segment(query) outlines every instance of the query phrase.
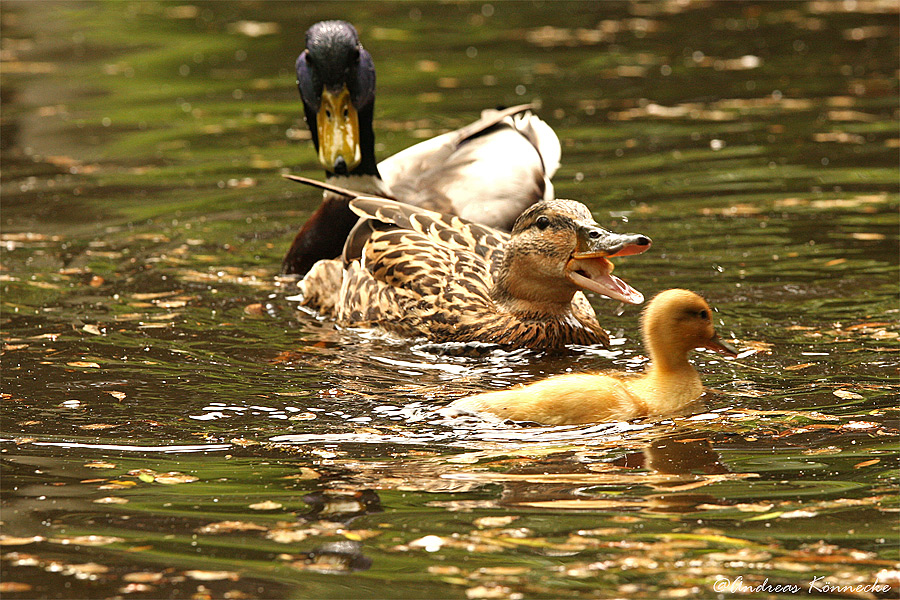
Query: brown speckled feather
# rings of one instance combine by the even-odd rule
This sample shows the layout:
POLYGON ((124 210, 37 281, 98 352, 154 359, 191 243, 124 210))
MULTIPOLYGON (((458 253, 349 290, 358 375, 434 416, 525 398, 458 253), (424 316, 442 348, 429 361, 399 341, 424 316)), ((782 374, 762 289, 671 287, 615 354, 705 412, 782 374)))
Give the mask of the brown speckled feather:
MULTIPOLYGON (((384 199, 358 198, 351 205, 356 213, 371 220, 362 222, 351 234, 345 249, 343 280, 333 306, 338 323, 354 327, 380 328, 404 336, 423 336, 438 342, 481 342, 536 349, 558 349, 568 344, 607 344, 608 339, 587 299, 579 291, 566 308, 549 314, 545 311, 511 314, 497 305, 491 294, 498 265, 502 261, 509 235, 491 228, 384 199)), ((305 303, 318 310, 331 308, 322 298, 335 293, 335 266, 342 264, 336 260, 314 269, 304 282, 304 295, 313 300, 305 303)))

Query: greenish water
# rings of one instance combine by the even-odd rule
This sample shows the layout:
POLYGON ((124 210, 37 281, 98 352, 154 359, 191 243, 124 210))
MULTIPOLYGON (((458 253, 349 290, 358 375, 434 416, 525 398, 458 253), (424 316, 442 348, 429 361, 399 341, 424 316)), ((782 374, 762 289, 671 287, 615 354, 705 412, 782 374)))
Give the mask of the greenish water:
POLYGON ((2 16, 2 235, 0 280, 2 339, 2 521, 0 591, 4 598, 507 598, 818 597, 829 587, 882 584, 881 597, 897 596, 898 546, 898 43, 896 3, 858 0, 851 3, 304 3, 3 2, 2 16), (735 361, 698 353, 695 361, 710 389, 707 414, 661 422, 551 428, 491 424, 442 417, 433 410, 469 393, 573 369, 639 367, 638 309, 593 299, 601 321, 616 338, 612 351, 580 348, 567 357, 495 352, 476 358, 444 355, 420 343, 336 328, 294 308, 291 282, 276 278, 282 254, 320 196, 281 178, 284 171, 319 177, 294 84, 293 63, 310 23, 337 16, 355 23, 378 68, 375 132, 381 157, 476 118, 481 108, 534 100, 563 143, 563 165, 554 180, 558 195, 582 200, 611 229, 645 232, 655 240, 649 253, 619 260, 616 272, 648 296, 667 287, 688 287, 703 294, 718 311, 719 329, 744 351, 735 361))

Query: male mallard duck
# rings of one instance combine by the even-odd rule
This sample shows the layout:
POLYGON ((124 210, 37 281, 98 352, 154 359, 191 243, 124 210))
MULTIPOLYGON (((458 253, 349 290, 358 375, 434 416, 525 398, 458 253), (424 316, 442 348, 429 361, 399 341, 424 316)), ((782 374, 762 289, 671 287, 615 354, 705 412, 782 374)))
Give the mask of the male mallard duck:
POLYGON ((515 421, 532 421, 552 425, 576 424, 634 419, 639 417, 672 415, 677 413, 698 399, 704 390, 699 375, 687 359, 693 348, 707 348, 729 356, 737 355, 735 349, 718 338, 711 320, 711 310, 702 297, 688 290, 671 289, 660 293, 649 302, 642 317, 643 342, 650 355, 651 364, 643 375, 629 378, 613 375, 591 374, 568 374, 549 378, 535 383, 506 390, 485 393, 457 400, 450 407, 469 412, 487 412, 515 421))
MULTIPOLYGON (((328 182, 371 196, 393 198, 445 214, 451 214, 508 231, 521 211, 538 200, 555 197, 550 179, 559 165, 561 151, 558 138, 545 122, 525 111, 527 104, 502 111, 485 110, 481 119, 467 126, 416 145, 376 164, 375 141, 372 124, 375 93, 375 72, 371 55, 361 46, 354 26, 342 21, 326 21, 314 24, 306 33, 306 48, 296 61, 298 85, 312 139, 328 182)), ((298 233, 284 259, 282 269, 286 273, 305 274, 317 260, 339 257, 345 240, 357 220, 345 196, 325 192, 322 203, 298 233)))
POLYGON ((334 317, 343 326, 379 328, 408 337, 423 336, 435 342, 482 342, 517 348, 559 349, 568 344, 608 344, 608 336, 597 321, 595 312, 581 290, 588 290, 628 303, 641 303, 644 296, 611 273, 613 266, 607 257, 643 253, 652 241, 644 235, 612 233, 600 227, 584 204, 570 200, 542 201, 527 208, 517 220, 511 233, 386 199, 358 197, 349 206, 362 219, 348 237, 342 260, 319 261, 300 284, 304 305, 334 317))

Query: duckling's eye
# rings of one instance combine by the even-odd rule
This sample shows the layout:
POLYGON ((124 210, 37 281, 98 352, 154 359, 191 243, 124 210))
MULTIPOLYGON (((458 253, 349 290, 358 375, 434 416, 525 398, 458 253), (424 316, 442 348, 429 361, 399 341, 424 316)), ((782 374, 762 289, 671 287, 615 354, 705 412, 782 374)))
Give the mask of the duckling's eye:
POLYGON ((540 216, 536 219, 535 224, 539 229, 543 230, 547 228, 550 224, 550 219, 545 216, 540 216))
POLYGON ((709 318, 709 314, 707 310, 703 310, 699 311, 698 316, 703 320, 708 320, 709 318))

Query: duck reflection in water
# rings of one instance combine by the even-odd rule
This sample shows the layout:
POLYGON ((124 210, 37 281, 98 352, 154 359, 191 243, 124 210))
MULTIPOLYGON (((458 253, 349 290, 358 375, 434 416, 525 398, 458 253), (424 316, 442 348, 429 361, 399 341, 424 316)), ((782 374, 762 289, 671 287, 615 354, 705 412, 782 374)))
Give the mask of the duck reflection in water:
MULTIPOLYGON (((318 491, 303 496, 303 500, 311 507, 310 511, 298 516, 299 520, 308 522, 319 521, 347 525, 359 516, 383 512, 379 496, 372 490, 366 489, 361 491, 318 491)), ((363 554, 360 542, 349 540, 342 540, 323 544, 311 551, 297 555, 291 565, 297 569, 327 573, 360 571, 369 569, 373 563, 372 559, 363 554)))
POLYGON ((323 544, 310 552, 300 555, 300 560, 294 561, 291 565, 299 569, 327 573, 350 572, 370 569, 373 563, 372 559, 362 554, 362 546, 359 542, 348 540, 339 541, 323 544))
POLYGON ((335 522, 348 523, 357 517, 364 515, 383 512, 378 495, 373 490, 368 489, 360 491, 318 491, 303 496, 302 500, 312 508, 299 517, 307 521, 324 520, 335 522))
POLYGON ((518 476, 536 475, 543 483, 535 481, 506 481, 499 501, 500 505, 564 509, 595 509, 602 508, 672 513, 692 511, 698 504, 713 504, 722 501, 711 495, 691 492, 717 481, 730 472, 704 435, 691 432, 683 432, 654 438, 642 450, 629 452, 609 461, 587 462, 572 453, 543 460, 538 464, 511 470, 507 474, 518 476), (601 487, 635 486, 647 486, 656 492, 626 501, 619 496, 605 498, 601 487), (553 484, 554 476, 568 481, 553 484))

